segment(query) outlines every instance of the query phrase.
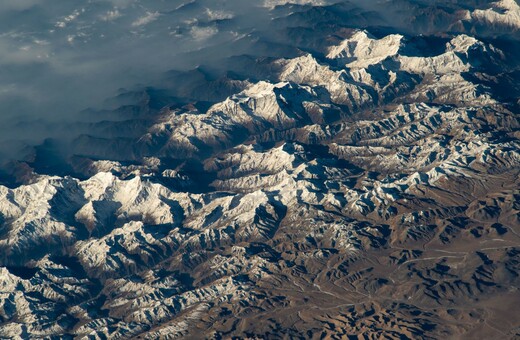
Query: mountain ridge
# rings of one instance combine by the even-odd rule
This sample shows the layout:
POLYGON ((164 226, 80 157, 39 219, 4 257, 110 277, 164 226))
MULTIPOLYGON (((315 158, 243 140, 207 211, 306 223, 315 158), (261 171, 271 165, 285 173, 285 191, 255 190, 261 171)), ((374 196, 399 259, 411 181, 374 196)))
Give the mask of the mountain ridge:
MULTIPOLYGON (((151 97, 166 92, 148 90, 135 105, 127 105, 95 129, 64 146, 50 142, 34 151, 32 158, 12 165, 21 184, 0 187, 0 336, 8 338, 73 337, 114 338, 311 338, 332 337, 373 338, 518 337, 520 326, 515 303, 519 297, 520 212, 518 188, 520 171, 517 64, 509 60, 514 52, 469 32, 410 37, 399 30, 385 35, 362 27, 323 37, 314 50, 301 48, 297 56, 278 58, 239 57, 242 73, 209 78, 211 70, 172 75, 189 83, 187 102, 176 103, 168 93, 165 105, 156 106, 151 97), (75 172, 58 176, 38 162, 52 156, 75 172), (210 99, 197 88, 212 93, 215 87, 223 90, 210 99), (133 134, 123 133, 130 123, 133 134)), ((286 5, 308 8, 280 20, 330 11, 350 5, 303 1, 267 1, 263 4, 275 11, 286 5)), ((502 1, 490 7, 517 11, 517 2, 502 1)), ((398 1, 391 6, 415 6, 416 2, 398 1)), ((473 15, 480 16, 484 6, 474 6, 473 15)))

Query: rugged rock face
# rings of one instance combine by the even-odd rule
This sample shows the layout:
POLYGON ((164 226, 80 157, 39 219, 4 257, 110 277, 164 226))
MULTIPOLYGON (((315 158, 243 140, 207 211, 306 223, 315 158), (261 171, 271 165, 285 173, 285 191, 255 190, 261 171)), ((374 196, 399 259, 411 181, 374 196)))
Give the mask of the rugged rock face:
MULTIPOLYGON (((155 112, 145 110, 132 119, 105 123, 103 137, 81 136, 76 139, 68 177, 39 172, 36 161, 14 165, 22 185, 0 188, 0 337, 5 338, 85 337, 100 338, 381 338, 514 338, 520 336, 518 305, 520 297, 520 137, 518 69, 514 51, 477 34, 449 32, 434 36, 415 36, 394 32, 383 35, 377 30, 333 28, 342 35, 321 37, 326 43, 292 58, 257 59, 245 80, 220 80, 235 92, 222 101, 171 104, 155 112)), ((513 0, 473 8, 463 20, 479 25, 483 22, 516 29, 518 6, 513 0)), ((300 14, 335 12, 339 5, 312 7, 310 1, 295 1, 310 8, 300 14)), ((265 6, 274 8, 287 2, 265 0, 265 6)), ((517 49, 518 40, 508 41, 517 49)))

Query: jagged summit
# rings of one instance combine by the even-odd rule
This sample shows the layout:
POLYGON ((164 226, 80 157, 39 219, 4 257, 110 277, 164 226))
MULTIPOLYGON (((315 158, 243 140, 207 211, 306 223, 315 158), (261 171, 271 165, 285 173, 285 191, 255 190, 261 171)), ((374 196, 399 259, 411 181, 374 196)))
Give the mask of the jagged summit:
POLYGON ((327 58, 331 59, 335 59, 343 63, 350 68, 365 68, 371 65, 377 64, 389 57, 395 56, 398 52, 401 45, 402 35, 389 35, 381 39, 377 39, 371 36, 365 31, 358 31, 351 37, 341 42, 338 46, 334 46, 330 48, 328 53, 327 58))
POLYGON ((501 0, 492 3, 491 8, 483 10, 477 9, 470 14, 472 19, 484 24, 494 26, 501 26, 505 29, 510 29, 517 32, 520 28, 520 5, 514 0, 501 0))

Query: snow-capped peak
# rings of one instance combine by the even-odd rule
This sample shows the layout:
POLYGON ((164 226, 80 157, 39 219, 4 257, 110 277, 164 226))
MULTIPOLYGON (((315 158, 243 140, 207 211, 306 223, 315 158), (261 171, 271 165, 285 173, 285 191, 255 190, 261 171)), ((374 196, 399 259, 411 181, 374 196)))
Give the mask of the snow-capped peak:
POLYGON ((515 0, 500 0, 491 4, 491 8, 483 10, 477 9, 471 13, 471 17, 475 20, 484 24, 495 26, 502 26, 516 31, 520 29, 520 7, 515 0))
POLYGON ((358 31, 351 37, 346 39, 336 46, 330 47, 326 58, 333 59, 337 59, 345 62, 347 67, 352 68, 364 68, 370 65, 376 64, 389 57, 397 54, 399 50, 403 36, 396 34, 389 35, 380 39, 374 38, 365 31, 358 31))

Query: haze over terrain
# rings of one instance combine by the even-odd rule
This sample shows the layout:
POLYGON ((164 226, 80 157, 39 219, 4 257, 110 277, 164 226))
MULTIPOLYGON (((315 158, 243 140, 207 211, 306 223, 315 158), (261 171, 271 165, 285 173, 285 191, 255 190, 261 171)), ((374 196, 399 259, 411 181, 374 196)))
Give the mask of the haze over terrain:
MULTIPOLYGON (((193 1, 169 0, 156 1, 136 0, 91 0, 57 1, 51 0, 35 1, 26 0, 0 3, 0 42, 1 54, 0 130, 2 140, 11 140, 11 147, 22 142, 33 144, 46 138, 69 137, 78 131, 62 124, 90 121, 94 118, 79 113, 89 108, 116 108, 105 101, 109 98, 115 97, 122 91, 151 86, 164 87, 165 73, 171 70, 188 70, 203 65, 226 71, 227 64, 222 59, 235 55, 247 54, 257 56, 286 56, 289 47, 298 47, 299 43, 281 39, 280 32, 305 22, 296 13, 307 10, 310 6, 333 4, 338 0, 322 0, 282 1, 268 0, 255 2, 234 0, 208 1, 201 0, 193 1), (294 20, 284 20, 288 16, 294 20)), ((415 19, 409 9, 411 5, 401 1, 390 4, 373 0, 347 2, 363 15, 352 20, 355 24, 389 27, 414 34, 435 31, 437 23, 422 22, 415 27, 407 24, 415 19)), ((19 151, 9 147, 1 147, 8 158, 19 158, 19 151)), ((437 18, 442 29, 448 29, 451 23, 444 13, 437 18)), ((167 84, 167 88, 182 88, 183 84, 167 84)), ((429 2, 416 1, 418 7, 429 2)), ((470 6, 460 2, 462 8, 470 6)))
POLYGON ((1 80, 0 106, 2 110, 0 125, 2 138, 26 138, 33 142, 48 137, 62 136, 64 131, 36 125, 36 121, 57 123, 85 121, 88 117, 80 116, 79 112, 89 107, 104 108, 104 100, 117 95, 120 89, 154 85, 162 80, 166 71, 192 69, 203 63, 218 67, 222 57, 249 52, 269 55, 268 48, 264 46, 253 46, 257 38, 250 34, 269 35, 276 14, 269 12, 270 3, 243 1, 183 1, 179 0, 163 1, 125 0, 65 1, 45 0, 6 2, 0 3, 0 47, 3 53, 0 58, 1 80), (32 129, 28 129, 22 122, 32 123, 32 129))
POLYGON ((517 1, 400 0, 386 1, 267 0, 261 1, 23 0, 0 3, 0 338, 56 338, 225 339, 232 338, 465 339, 486 338, 515 339, 520 337, 520 7, 517 1))

